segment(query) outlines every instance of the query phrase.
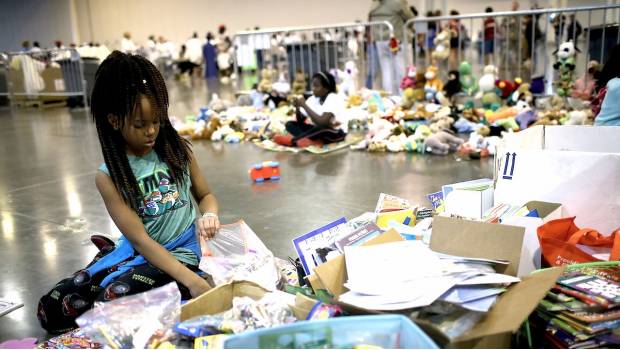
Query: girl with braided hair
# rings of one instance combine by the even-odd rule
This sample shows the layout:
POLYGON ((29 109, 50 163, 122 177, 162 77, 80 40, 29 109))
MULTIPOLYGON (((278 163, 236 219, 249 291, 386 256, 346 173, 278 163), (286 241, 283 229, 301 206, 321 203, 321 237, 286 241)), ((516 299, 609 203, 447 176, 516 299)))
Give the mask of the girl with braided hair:
POLYGON ((167 114, 168 98, 165 82, 155 66, 143 57, 114 51, 99 67, 93 88, 91 110, 101 145, 104 161, 96 175, 95 182, 110 215, 123 235, 116 244, 102 237, 92 238, 100 251, 92 262, 84 269, 61 281, 40 300, 37 315, 43 327, 50 333, 62 333, 76 327, 75 319, 90 308, 95 301, 108 301, 124 296, 138 293, 176 281, 184 299, 195 297, 209 290, 210 286, 199 274, 198 265, 201 254, 197 234, 206 239, 212 238, 219 230, 218 203, 201 172, 189 142, 179 136, 171 124, 167 114))

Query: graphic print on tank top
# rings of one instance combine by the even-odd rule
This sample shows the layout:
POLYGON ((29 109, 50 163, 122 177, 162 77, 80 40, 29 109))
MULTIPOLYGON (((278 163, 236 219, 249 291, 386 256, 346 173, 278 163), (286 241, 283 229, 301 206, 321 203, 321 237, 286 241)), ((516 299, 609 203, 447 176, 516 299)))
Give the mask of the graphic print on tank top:
POLYGON ((172 183, 165 164, 158 164, 152 173, 136 179, 139 187, 144 196, 144 198, 139 208, 138 213, 140 217, 146 219, 159 217, 166 213, 183 207, 189 204, 189 201, 181 199, 176 184, 172 183))

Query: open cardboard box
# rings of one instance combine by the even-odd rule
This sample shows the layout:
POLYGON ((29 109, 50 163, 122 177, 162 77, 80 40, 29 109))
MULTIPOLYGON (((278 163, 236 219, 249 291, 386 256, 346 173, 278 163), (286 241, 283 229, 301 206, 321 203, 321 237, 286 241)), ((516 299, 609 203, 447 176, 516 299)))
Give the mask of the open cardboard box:
MULTIPOLYGON (((513 285, 499 298, 496 304, 482 320, 470 331, 452 342, 433 325, 425 322, 416 322, 442 347, 479 348, 493 347, 498 348, 509 348, 511 336, 522 324, 555 283, 561 272, 561 267, 542 271, 536 274, 522 278, 521 282, 513 285)), ((505 271, 497 271, 516 276, 521 258, 521 249, 526 228, 504 225, 492 224, 442 217, 434 218, 430 247, 436 252, 471 257, 508 260, 510 263, 505 271)), ((346 265, 343 255, 316 268, 315 273, 322 286, 336 297, 347 291, 343 285, 347 279, 346 265)), ((368 242, 368 245, 392 242, 402 240, 399 234, 392 230, 385 233, 368 242)), ((343 304, 344 309, 352 313, 377 313, 376 311, 359 309, 343 304)))
MULTIPOLYGON (((197 316, 217 314, 232 309, 232 302, 235 297, 241 297, 246 296, 258 301, 266 294, 271 292, 252 282, 246 281, 237 281, 219 286, 190 301, 182 306, 180 319, 183 321, 197 316)), ((301 294, 294 296, 284 292, 276 291, 276 293, 282 293, 282 297, 287 300, 298 320, 305 320, 316 301, 301 294)))

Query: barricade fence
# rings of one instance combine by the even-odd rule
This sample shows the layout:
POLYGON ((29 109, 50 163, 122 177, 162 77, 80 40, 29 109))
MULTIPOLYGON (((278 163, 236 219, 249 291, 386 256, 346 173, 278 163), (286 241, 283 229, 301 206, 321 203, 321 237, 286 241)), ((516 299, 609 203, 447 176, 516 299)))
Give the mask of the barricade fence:
POLYGON ((87 83, 84 77, 84 66, 83 61, 75 49, 53 49, 47 50, 24 52, 15 52, 3 54, 0 60, 0 82, 5 82, 4 86, 0 85, 0 96, 6 96, 12 105, 37 105, 42 106, 48 102, 65 101, 69 98, 81 98, 84 106, 88 105, 87 83))
MULTIPOLYGON (((267 69, 276 76, 271 77, 274 81, 281 80, 291 82, 298 72, 303 72, 307 78, 321 71, 331 71, 339 81, 346 74, 354 74, 357 78, 356 83, 366 85, 370 87, 383 86, 384 77, 379 75, 380 67, 376 43, 387 44, 393 35, 393 26, 388 22, 357 22, 322 26, 315 26, 276 28, 254 31, 237 32, 232 40, 236 51, 234 55, 234 66, 235 72, 257 71, 259 81, 261 77, 261 71, 267 69), (373 37, 373 42, 367 39, 373 37)), ((236 89, 242 90, 251 88, 243 79, 238 79, 236 89)), ((310 90, 310 83, 308 78, 306 90, 310 90)), ((391 70, 402 67, 394 67, 391 61, 391 70)))

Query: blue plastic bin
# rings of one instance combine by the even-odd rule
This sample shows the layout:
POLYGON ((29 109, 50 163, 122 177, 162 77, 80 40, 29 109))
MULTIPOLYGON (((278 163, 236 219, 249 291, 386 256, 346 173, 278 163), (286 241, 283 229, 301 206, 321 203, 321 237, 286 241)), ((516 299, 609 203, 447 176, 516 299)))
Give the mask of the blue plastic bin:
POLYGON ((296 349, 319 348, 332 348, 349 349, 365 345, 396 349, 419 348, 438 349, 437 345, 417 326, 409 319, 401 315, 379 315, 375 316, 365 316, 343 317, 317 321, 305 321, 268 329, 263 329, 232 336, 225 341, 224 349, 266 349, 271 348, 278 349, 291 348, 296 349))

